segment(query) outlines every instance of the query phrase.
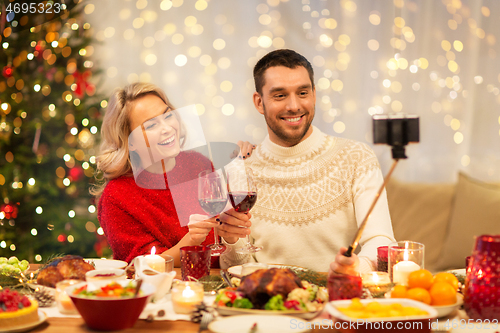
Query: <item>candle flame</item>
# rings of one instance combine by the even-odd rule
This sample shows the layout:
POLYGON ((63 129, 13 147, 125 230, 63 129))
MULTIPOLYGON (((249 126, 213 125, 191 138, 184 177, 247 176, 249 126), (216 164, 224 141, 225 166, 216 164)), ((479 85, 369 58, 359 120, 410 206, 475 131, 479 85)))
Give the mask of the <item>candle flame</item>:
POLYGON ((405 250, 403 254, 403 259, 404 261, 408 261, 409 259, 409 255, 408 251, 405 250))
POLYGON ((154 245, 151 250, 151 255, 155 255, 156 251, 156 247, 154 245))
POLYGON ((377 284, 380 282, 380 278, 378 274, 374 272, 372 273, 373 281, 376 285, 377 284))
POLYGON ((189 287, 191 286, 185 286, 187 287, 183 290, 182 295, 182 297, 187 298, 193 298, 191 297, 195 296, 195 292, 189 287))
POLYGON ((482 278, 483 276, 483 272, 480 268, 477 272, 477 276, 478 278, 482 278))

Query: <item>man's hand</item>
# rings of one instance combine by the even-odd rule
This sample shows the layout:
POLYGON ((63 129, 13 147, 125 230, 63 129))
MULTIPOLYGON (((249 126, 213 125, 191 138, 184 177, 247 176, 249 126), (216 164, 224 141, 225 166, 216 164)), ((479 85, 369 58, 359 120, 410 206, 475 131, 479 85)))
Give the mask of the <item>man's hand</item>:
POLYGON ((233 208, 220 215, 220 219, 222 223, 218 228, 219 235, 223 237, 228 243, 232 244, 238 241, 238 238, 243 238, 250 234, 251 221, 250 220, 252 214, 248 213, 247 214, 236 212, 233 208))
POLYGON ((346 257, 343 255, 347 250, 347 248, 341 247, 338 254, 336 255, 335 260, 330 265, 329 271, 329 275, 333 273, 351 275, 359 275, 358 269, 359 265, 359 259, 357 255, 353 253, 351 257, 346 257))
POLYGON ((188 226, 189 230, 188 234, 190 238, 190 242, 193 245, 199 245, 205 240, 211 229, 216 227, 220 224, 215 221, 215 217, 209 218, 209 216, 197 214, 192 214, 194 215, 190 215, 188 226))

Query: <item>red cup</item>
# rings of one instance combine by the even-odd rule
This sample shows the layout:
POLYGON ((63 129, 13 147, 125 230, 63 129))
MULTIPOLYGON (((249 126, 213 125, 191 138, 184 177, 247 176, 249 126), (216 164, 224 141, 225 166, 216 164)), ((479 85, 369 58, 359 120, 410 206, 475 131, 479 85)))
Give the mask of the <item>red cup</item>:
POLYGON ((327 286, 329 294, 329 300, 331 301, 336 300, 351 299, 356 297, 361 298, 362 294, 362 279, 360 276, 356 276, 339 274, 329 274, 327 282, 327 286))
POLYGON ((464 307, 469 318, 476 320, 492 320, 500 318, 500 235, 483 235, 476 238, 475 245, 467 270, 464 293, 464 307))
POLYGON ((377 271, 386 272, 388 272, 388 246, 381 246, 377 248, 377 271))
POLYGON ((180 252, 181 268, 182 279, 185 281, 193 280, 194 279, 198 280, 205 276, 207 276, 210 274, 211 252, 210 248, 206 246, 188 246, 180 248, 180 252))

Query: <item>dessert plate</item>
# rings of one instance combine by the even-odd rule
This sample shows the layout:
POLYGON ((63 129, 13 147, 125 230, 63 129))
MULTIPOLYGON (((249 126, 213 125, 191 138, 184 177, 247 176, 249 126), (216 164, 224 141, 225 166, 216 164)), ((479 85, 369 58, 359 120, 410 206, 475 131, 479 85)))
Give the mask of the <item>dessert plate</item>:
POLYGON ((8 328, 7 329, 3 328, 0 328, 0 333, 5 333, 10 332, 8 333, 21 332, 25 332, 37 326, 46 321, 47 317, 46 313, 39 309, 38 310, 39 320, 35 322, 31 323, 8 328))
POLYGON ((128 265, 127 262, 119 260, 109 259, 88 258, 85 259, 85 261, 89 263, 94 264, 96 270, 99 269, 115 268, 116 269, 123 269, 128 265))
POLYGON ((210 323, 208 327, 212 332, 221 333, 248 333, 255 324, 257 324, 255 332, 270 332, 279 333, 292 332, 297 333, 310 331, 308 327, 308 322, 301 319, 288 317, 289 316, 275 315, 243 315, 239 316, 235 316, 218 319, 210 323))

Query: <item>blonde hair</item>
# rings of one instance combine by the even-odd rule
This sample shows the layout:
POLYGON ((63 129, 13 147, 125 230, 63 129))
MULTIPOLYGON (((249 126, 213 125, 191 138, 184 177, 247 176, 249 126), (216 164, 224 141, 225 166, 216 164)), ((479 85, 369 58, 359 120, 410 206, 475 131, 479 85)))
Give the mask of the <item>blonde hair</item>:
POLYGON ((181 148, 186 140, 186 131, 184 126, 181 121, 180 117, 166 95, 160 88, 153 84, 147 83, 133 83, 121 89, 116 89, 111 96, 108 105, 107 110, 104 116, 101 131, 101 141, 100 154, 96 157, 97 167, 96 177, 97 183, 89 190, 92 195, 99 196, 102 192, 109 181, 124 175, 128 175, 132 176, 132 169, 129 151, 128 138, 131 132, 129 117, 131 111, 136 100, 144 96, 149 94, 158 96, 164 103, 172 109, 181 126, 180 133, 181 148))

